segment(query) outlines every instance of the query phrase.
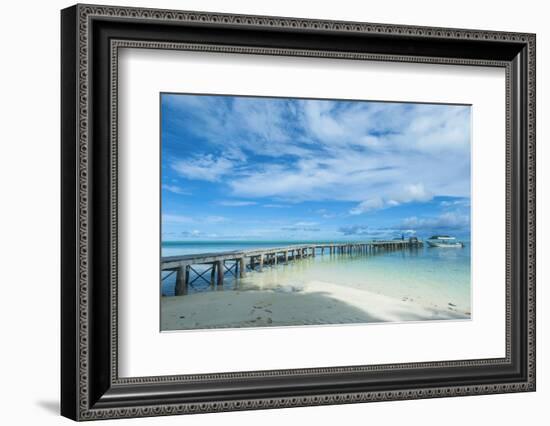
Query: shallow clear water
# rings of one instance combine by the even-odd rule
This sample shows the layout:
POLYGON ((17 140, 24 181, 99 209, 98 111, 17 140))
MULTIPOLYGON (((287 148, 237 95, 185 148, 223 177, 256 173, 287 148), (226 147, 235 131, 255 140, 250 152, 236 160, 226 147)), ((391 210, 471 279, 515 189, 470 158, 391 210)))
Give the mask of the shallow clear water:
MULTIPOLYGON (((437 306, 441 307, 456 306, 457 311, 471 312, 470 293, 470 244, 466 243, 464 248, 433 248, 427 247, 380 252, 375 254, 359 254, 330 256, 326 250, 324 256, 318 248, 315 257, 270 267, 266 266, 262 272, 250 272, 242 279, 236 279, 229 273, 225 274, 223 291, 231 291, 238 289, 242 291, 263 288, 269 288, 278 291, 299 291, 312 281, 323 281, 366 290, 401 299, 409 299, 426 306, 437 306)), ((168 243, 164 242, 162 248, 162 257, 167 256, 248 249, 263 247, 280 247, 308 242, 197 242, 168 243)), ((190 285, 189 292, 212 291, 213 287, 204 280, 198 279, 190 285)), ((174 294, 175 273, 162 281, 162 293, 167 296, 174 294)), ((200 272, 207 268, 198 266, 194 269, 200 272)), ((190 280, 195 279, 195 274, 191 273, 190 280)), ((204 276, 209 279, 209 273, 204 276)))

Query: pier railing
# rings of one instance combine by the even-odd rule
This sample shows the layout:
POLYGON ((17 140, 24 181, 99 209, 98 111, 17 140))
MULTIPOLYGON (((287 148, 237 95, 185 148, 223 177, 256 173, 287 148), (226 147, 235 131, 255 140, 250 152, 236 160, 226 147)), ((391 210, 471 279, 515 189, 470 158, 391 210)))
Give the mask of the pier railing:
POLYGON ((175 295, 182 295, 187 294, 189 285, 193 282, 200 279, 207 281, 212 285, 223 286, 224 276, 228 273, 237 278, 243 278, 246 272, 251 271, 261 272, 266 265, 273 266, 280 264, 286 264, 308 258, 327 254, 333 256, 348 254, 373 254, 380 251, 395 250, 408 248, 421 247, 423 242, 415 238, 404 240, 375 241, 347 243, 323 243, 292 245, 281 247, 255 249, 165 257, 161 258, 161 271, 170 271, 163 278, 163 280, 176 273, 175 295), (205 270, 199 271, 195 268, 199 265, 208 266, 205 270), (190 280, 191 272, 195 276, 190 280))

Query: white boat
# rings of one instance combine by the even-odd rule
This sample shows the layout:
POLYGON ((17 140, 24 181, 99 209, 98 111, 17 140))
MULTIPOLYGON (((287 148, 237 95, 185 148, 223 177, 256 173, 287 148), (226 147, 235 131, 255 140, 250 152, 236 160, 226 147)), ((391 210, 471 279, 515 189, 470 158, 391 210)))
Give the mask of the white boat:
POLYGON ((457 241, 455 237, 444 235, 435 235, 426 240, 426 241, 430 247, 447 248, 457 248, 464 247, 464 243, 457 241))

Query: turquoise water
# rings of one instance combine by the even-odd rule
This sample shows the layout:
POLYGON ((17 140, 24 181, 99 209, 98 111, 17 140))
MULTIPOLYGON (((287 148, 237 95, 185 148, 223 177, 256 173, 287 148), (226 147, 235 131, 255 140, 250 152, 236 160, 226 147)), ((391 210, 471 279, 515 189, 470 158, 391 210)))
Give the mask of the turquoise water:
MULTIPOLYGON (((263 272, 250 272, 242 279, 236 279, 229 273, 225 274, 223 291, 262 289, 270 288, 279 291, 298 291, 312 281, 323 281, 370 291, 395 298, 412 300, 425 306, 435 306, 442 307, 455 306, 458 311, 471 312, 470 253, 470 245, 467 241, 464 248, 434 248, 426 247, 381 252, 374 254, 358 254, 330 256, 325 249, 325 255, 318 249, 315 257, 270 267, 264 267, 263 272)), ((287 245, 315 243, 311 241, 293 242, 249 242, 229 241, 227 242, 164 242, 162 246, 162 257, 169 256, 249 249, 267 247, 283 247, 287 245)), ((216 291, 204 280, 198 279, 191 284, 188 292, 216 291)), ((174 295, 175 273, 162 281, 162 293, 167 296, 174 295)), ((200 272, 206 268, 198 266, 194 269, 200 272)), ((194 279, 194 273, 189 279, 194 279)))

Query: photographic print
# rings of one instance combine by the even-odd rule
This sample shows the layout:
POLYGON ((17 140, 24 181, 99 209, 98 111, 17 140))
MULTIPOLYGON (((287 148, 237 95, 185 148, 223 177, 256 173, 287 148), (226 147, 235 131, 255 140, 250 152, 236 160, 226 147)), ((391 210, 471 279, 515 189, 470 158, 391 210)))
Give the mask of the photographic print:
POLYGON ((418 321, 465 320, 471 319, 471 105, 348 100, 261 97, 173 93, 160 93, 161 130, 160 331, 208 329, 382 323, 418 321))

